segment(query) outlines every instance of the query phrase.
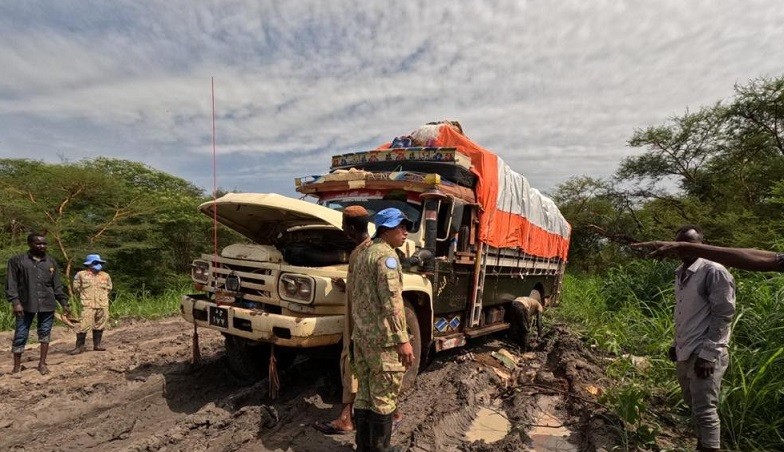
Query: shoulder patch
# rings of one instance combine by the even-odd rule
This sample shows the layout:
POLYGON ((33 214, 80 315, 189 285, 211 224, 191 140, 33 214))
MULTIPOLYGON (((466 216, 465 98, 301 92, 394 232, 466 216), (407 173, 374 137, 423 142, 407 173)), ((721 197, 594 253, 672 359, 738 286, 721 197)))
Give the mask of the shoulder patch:
POLYGON ((398 264, 397 263, 397 259, 393 257, 389 257, 385 260, 385 264, 387 268, 392 269, 396 269, 398 264))

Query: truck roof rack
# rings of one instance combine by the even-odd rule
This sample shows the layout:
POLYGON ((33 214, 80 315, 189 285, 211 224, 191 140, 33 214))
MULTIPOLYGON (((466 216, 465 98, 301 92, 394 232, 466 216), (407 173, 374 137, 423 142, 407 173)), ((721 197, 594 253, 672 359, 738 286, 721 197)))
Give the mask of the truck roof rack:
POLYGON ((471 170, 471 162, 469 157, 460 152, 454 147, 410 147, 400 148, 380 149, 336 155, 332 157, 330 171, 353 168, 376 172, 408 171, 422 173, 435 173, 446 179, 464 187, 473 188, 477 179, 471 170))

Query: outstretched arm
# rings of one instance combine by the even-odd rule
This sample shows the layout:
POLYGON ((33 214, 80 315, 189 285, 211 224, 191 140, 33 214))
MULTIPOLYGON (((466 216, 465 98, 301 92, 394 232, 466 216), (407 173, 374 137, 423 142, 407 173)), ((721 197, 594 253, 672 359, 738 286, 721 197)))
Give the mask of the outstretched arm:
POLYGON ((780 253, 748 248, 728 248, 697 243, 661 241, 654 241, 631 244, 632 249, 645 249, 651 251, 649 256, 653 257, 676 256, 692 256, 699 257, 720 263, 724 266, 753 271, 777 271, 784 272, 784 253, 780 253))

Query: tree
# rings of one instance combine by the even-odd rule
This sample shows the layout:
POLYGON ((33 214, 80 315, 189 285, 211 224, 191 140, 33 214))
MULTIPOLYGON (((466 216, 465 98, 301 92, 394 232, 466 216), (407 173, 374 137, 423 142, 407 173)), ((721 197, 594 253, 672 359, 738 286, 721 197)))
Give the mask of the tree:
POLYGON ((649 237, 658 227, 665 226, 672 230, 684 223, 700 223, 706 230, 706 236, 718 243, 729 243, 741 246, 765 246, 773 243, 784 216, 779 206, 774 203, 775 189, 784 177, 784 76, 774 79, 760 78, 735 87, 736 94, 726 105, 721 103, 673 118, 666 124, 635 131, 629 142, 630 146, 647 148, 643 154, 625 159, 616 173, 618 184, 633 187, 626 190, 627 195, 636 199, 646 213, 640 213, 641 218, 648 216, 656 220, 647 226, 649 237), (666 190, 667 182, 678 190, 666 190), (664 215, 666 208, 673 212, 664 215))
POLYGON ((3 264, 10 255, 23 249, 27 233, 34 230, 47 234, 53 254, 64 263, 64 275, 69 279, 76 269, 81 267, 81 258, 88 253, 100 253, 109 260, 116 286, 123 290, 135 291, 143 288, 157 293, 189 273, 190 260, 212 247, 210 220, 196 211, 196 206, 206 199, 202 191, 188 182, 137 162, 100 158, 76 163, 49 164, 37 161, 8 159, 0 160, 0 195, 7 201, 0 210, 3 264))
POLYGON ((575 177, 560 185, 552 195, 562 213, 572 226, 570 245, 570 268, 592 272, 624 259, 627 255, 626 244, 635 241, 635 235, 640 231, 640 225, 628 198, 616 190, 610 181, 587 177, 575 177))

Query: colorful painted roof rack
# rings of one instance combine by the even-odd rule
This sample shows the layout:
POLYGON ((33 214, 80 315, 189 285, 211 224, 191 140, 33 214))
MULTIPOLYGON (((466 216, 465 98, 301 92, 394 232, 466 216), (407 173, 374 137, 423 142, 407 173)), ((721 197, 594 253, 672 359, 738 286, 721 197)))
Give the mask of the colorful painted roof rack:
POLYGON ((438 174, 445 179, 466 187, 473 188, 476 182, 476 177, 471 171, 471 159, 453 147, 409 147, 402 148, 379 149, 333 156, 331 170, 346 169, 353 168, 376 172, 396 172, 403 171, 438 174))

